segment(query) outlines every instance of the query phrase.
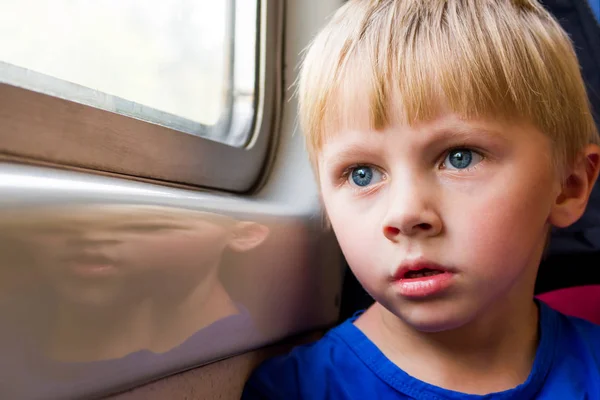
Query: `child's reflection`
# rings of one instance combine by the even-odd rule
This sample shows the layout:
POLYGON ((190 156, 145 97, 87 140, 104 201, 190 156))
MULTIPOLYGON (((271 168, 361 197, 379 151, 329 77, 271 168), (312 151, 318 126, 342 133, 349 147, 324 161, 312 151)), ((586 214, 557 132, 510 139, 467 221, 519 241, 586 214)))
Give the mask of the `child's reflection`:
MULTIPOLYGON (((21 238, 28 243, 34 270, 38 271, 36 290, 26 298, 29 305, 21 314, 19 330, 25 343, 21 350, 14 346, 14 358, 27 365, 24 372, 11 381, 10 395, 21 397, 56 397, 76 394, 74 383, 79 380, 80 387, 87 392, 116 384, 135 375, 144 378, 181 368, 235 351, 238 344, 255 333, 251 318, 243 305, 234 302, 220 280, 219 272, 224 266, 223 256, 227 251, 244 252, 260 245, 269 233, 262 224, 237 220, 223 215, 162 207, 121 206, 90 206, 40 211, 27 215, 36 222, 20 228, 21 238)), ((252 257, 246 257, 245 263, 252 263, 252 257)))
POLYGON ((162 354, 182 343, 195 332, 222 318, 240 313, 219 279, 219 271, 223 254, 227 249, 246 251, 260 244, 267 235, 267 228, 256 223, 242 222, 221 215, 154 207, 103 206, 71 212, 64 224, 57 229, 39 233, 36 237, 36 263, 56 295, 56 310, 46 350, 52 358, 67 361, 87 361, 118 358, 138 350, 146 349, 162 354))

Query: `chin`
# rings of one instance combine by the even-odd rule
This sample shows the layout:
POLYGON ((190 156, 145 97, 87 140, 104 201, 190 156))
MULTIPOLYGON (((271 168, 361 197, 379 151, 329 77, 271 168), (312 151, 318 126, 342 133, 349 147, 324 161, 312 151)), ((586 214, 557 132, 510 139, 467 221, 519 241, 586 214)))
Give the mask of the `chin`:
POLYGON ((76 290, 64 291, 59 295, 62 301, 73 306, 83 307, 98 308, 113 307, 122 303, 122 299, 124 296, 109 290, 89 289, 88 290, 82 289, 80 290, 76 290))
POLYGON ((400 313, 395 313, 397 317, 401 319, 406 324, 419 332, 434 333, 453 330, 461 327, 467 324, 473 319, 473 315, 466 310, 457 309, 457 307, 440 307, 428 304, 405 305, 400 313))

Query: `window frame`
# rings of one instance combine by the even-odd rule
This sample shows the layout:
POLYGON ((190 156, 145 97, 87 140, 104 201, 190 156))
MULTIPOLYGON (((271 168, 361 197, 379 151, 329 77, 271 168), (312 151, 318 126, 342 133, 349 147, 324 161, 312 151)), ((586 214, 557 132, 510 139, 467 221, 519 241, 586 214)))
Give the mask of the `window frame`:
MULTIPOLYGON (((10 83, 0 82, 0 157, 31 163, 42 163, 151 180, 244 193, 255 190, 269 164, 269 150, 275 145, 281 108, 282 87, 283 31, 283 0, 258 0, 256 52, 255 112, 249 139, 243 147, 236 147, 199 136, 159 125, 158 120, 150 122, 67 99, 35 91, 10 83)), ((35 75, 23 69, 31 79, 35 75)), ((135 108, 140 106, 130 102, 135 108)))

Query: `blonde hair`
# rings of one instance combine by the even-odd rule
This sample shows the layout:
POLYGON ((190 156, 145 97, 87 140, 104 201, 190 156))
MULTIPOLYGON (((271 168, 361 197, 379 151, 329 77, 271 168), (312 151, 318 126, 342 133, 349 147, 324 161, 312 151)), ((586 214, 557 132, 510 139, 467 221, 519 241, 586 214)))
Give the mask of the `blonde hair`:
POLYGON ((371 129, 382 129, 389 123, 391 112, 409 124, 434 118, 441 110, 442 105, 465 118, 493 117, 525 121, 532 124, 551 139, 558 165, 569 165, 585 145, 599 141, 576 56, 569 38, 554 18, 536 0, 349 0, 333 17, 308 48, 301 70, 298 89, 300 126, 306 137, 308 151, 315 168, 317 155, 328 135, 351 124, 359 108, 368 105, 371 129))

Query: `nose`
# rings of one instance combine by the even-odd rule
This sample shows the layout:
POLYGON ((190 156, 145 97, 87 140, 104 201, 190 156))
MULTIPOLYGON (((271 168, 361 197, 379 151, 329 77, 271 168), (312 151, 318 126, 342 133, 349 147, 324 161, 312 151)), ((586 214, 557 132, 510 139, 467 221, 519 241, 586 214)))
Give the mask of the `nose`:
POLYGON ((383 233, 386 238, 391 241, 396 241, 403 237, 433 237, 438 235, 442 232, 443 226, 441 217, 436 209, 435 200, 436 196, 433 189, 427 187, 425 184, 416 182, 414 185, 404 185, 394 191, 395 195, 391 197, 387 213, 384 218, 383 225, 383 233))

